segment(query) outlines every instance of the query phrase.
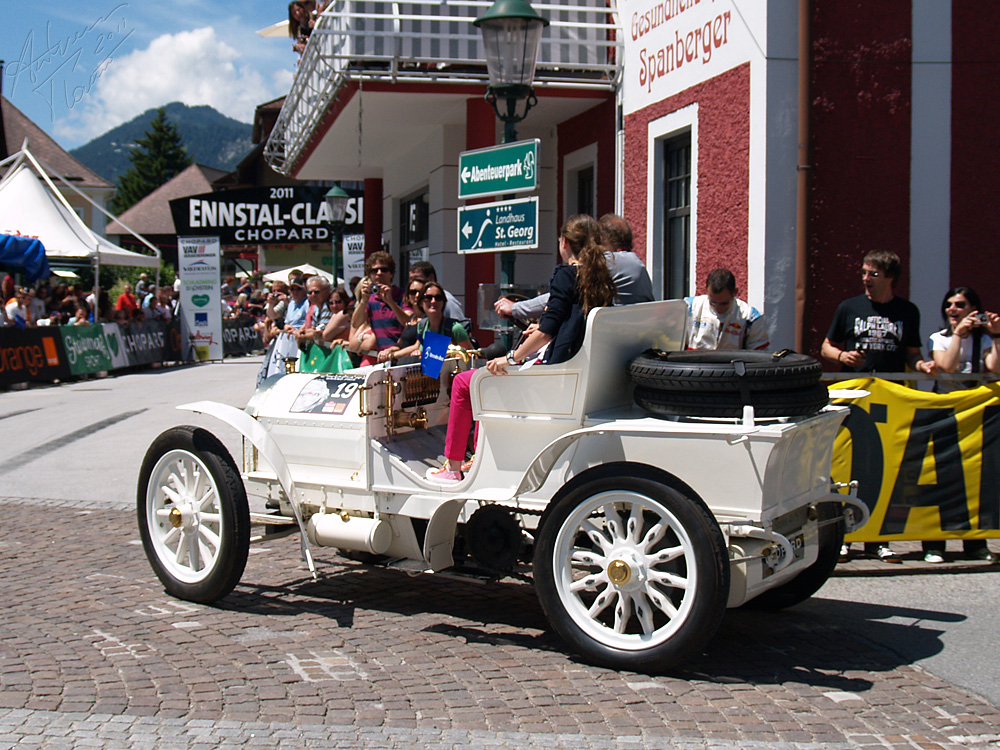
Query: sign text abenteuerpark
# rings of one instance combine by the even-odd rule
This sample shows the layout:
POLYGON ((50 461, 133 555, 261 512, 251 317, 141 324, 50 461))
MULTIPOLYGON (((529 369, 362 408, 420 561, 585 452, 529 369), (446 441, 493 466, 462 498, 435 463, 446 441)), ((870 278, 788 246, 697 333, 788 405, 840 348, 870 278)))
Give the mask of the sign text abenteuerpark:
POLYGON ((538 138, 469 151, 461 152, 459 160, 459 199, 466 199, 535 190, 537 185, 538 138))

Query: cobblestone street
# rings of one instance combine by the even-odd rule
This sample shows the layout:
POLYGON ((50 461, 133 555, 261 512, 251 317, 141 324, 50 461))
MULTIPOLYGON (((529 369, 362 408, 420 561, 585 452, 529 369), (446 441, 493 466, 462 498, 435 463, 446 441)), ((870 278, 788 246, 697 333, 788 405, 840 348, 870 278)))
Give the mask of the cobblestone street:
POLYGON ((5 520, 0 559, 4 624, 0 640, 0 748, 125 747, 298 747, 793 748, 983 748, 1000 746, 1000 709, 896 657, 892 652, 798 610, 779 615, 731 610, 708 652, 674 674, 659 676, 614 672, 578 662, 547 628, 531 587, 521 582, 480 583, 370 568, 324 553, 318 583, 309 579, 294 536, 254 546, 242 584, 218 608, 191 604, 166 596, 145 560, 132 513, 84 505, 11 500, 0 503, 5 520))

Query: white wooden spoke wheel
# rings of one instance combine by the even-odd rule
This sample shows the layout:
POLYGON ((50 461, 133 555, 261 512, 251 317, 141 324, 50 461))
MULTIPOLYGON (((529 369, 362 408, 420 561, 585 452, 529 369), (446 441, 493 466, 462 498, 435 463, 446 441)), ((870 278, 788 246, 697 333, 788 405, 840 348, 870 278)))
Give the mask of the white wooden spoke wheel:
POLYGON ((137 498, 140 529, 146 554, 163 585, 174 595, 193 601, 210 602, 227 595, 239 580, 245 566, 249 544, 249 512, 244 489, 231 458, 220 443, 206 432, 192 427, 171 429, 159 437, 150 448, 143 463, 137 498))
POLYGON ((554 628, 585 656, 596 662, 622 668, 665 666, 686 656, 711 636, 723 614, 728 593, 728 563, 719 529, 703 505, 658 482, 628 477, 601 479, 566 495, 544 522, 536 555, 536 580, 539 596, 554 628))

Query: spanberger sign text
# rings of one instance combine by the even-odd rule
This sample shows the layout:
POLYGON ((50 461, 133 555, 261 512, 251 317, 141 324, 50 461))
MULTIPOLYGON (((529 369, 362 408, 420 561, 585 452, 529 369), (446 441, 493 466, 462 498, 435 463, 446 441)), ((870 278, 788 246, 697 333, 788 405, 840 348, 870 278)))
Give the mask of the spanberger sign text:
POLYGON ((750 59, 753 40, 746 27, 746 22, 755 20, 755 14, 763 16, 765 11, 744 10, 742 15, 732 7, 732 0, 627 0, 622 5, 625 25, 625 79, 623 91, 625 113, 629 114, 720 74, 750 59))
MULTIPOLYGON (((181 236, 206 234, 219 237, 222 244, 293 244, 331 241, 334 237, 329 206, 324 199, 326 189, 320 187, 283 186, 222 191, 185 197, 169 201, 176 232, 181 236)), ((350 196, 344 222, 347 229, 363 226, 364 198, 360 191, 345 190, 350 196)))

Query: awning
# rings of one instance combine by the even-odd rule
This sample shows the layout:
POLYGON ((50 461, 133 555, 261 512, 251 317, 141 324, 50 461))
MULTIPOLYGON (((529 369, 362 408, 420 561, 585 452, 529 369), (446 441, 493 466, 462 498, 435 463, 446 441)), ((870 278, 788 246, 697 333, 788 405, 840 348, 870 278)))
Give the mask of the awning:
POLYGON ((75 272, 71 270, 58 268, 53 268, 49 270, 52 276, 56 276, 70 280, 80 281, 79 275, 75 272))

